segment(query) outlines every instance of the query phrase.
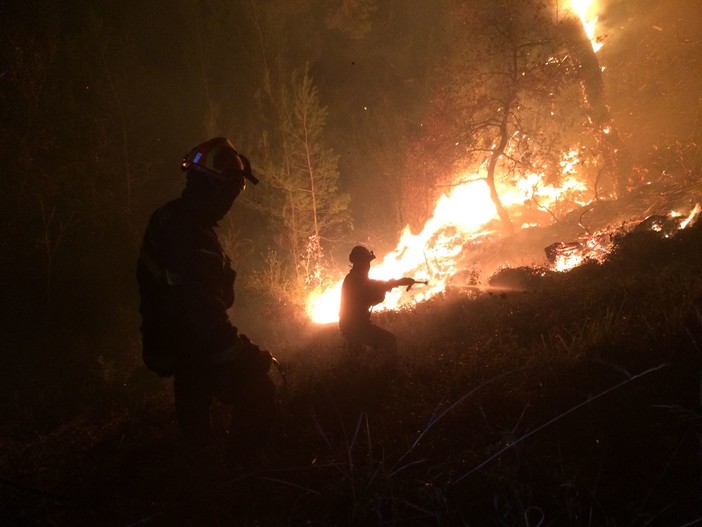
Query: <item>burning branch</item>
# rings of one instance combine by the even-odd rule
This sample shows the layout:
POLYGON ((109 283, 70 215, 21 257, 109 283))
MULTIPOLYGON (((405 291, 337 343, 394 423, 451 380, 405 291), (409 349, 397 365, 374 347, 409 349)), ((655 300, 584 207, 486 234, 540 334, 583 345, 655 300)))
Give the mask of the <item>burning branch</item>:
POLYGON ((605 164, 608 168, 613 178, 617 196, 621 197, 626 194, 631 165, 626 146, 621 138, 607 106, 601 67, 581 14, 580 18, 568 17, 561 21, 560 28, 562 38, 576 67, 583 91, 583 95, 588 107, 590 121, 594 125, 605 148, 605 164))

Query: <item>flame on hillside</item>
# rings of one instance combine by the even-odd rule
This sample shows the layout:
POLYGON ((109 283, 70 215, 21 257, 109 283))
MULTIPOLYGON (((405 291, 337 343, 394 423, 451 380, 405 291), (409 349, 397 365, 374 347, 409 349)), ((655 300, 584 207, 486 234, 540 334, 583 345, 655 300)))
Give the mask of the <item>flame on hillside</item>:
POLYGON ((688 214, 672 211, 665 215, 652 215, 641 221, 634 221, 627 225, 620 226, 616 229, 606 228, 584 236, 578 241, 566 243, 559 242, 553 244, 545 249, 549 261, 553 269, 557 271, 566 271, 578 266, 587 261, 604 261, 610 253, 614 245, 616 235, 628 232, 632 230, 648 230, 659 233, 664 237, 669 237, 692 224, 698 217, 701 210, 699 202, 688 214))
MULTIPOLYGON (((473 248, 496 236, 497 210, 490 196, 484 173, 480 169, 459 175, 450 187, 450 191, 439 197, 431 217, 417 234, 405 228, 395 249, 374 263, 369 274, 371 278, 383 280, 408 276, 429 284, 414 287, 409 294, 404 288, 397 288, 388 293, 384 302, 374 308, 378 310, 397 309, 405 305, 422 301, 444 291, 453 276, 471 270, 466 269, 464 251, 469 243, 473 248)), ((596 197, 586 184, 584 175, 579 173, 580 161, 578 149, 574 148, 562 156, 558 186, 547 184, 545 174, 536 172, 522 176, 516 183, 497 188, 502 206, 517 218, 519 210, 538 209, 554 216, 562 216, 578 207, 582 207, 592 202, 596 197)), ((603 261, 613 248, 615 234, 623 231, 620 226, 590 233, 575 241, 555 243, 544 249, 551 268, 556 271, 565 271, 590 260, 603 261)), ((343 278, 342 274, 330 288, 314 290, 307 298, 307 314, 316 324, 337 322, 343 278)), ((565 7, 580 18, 595 52, 601 47, 595 36, 597 14, 594 0, 565 0, 565 7)), ((650 222, 643 227, 652 230, 678 230, 690 224, 700 212, 699 204, 688 216, 674 212, 666 216, 658 216, 632 222, 630 228, 637 228, 640 223, 650 222)), ((544 226, 552 222, 549 216, 544 219, 522 224, 522 228, 544 226)))
MULTIPOLYGON (((466 243, 479 240, 495 233, 487 226, 496 219, 496 210, 483 175, 479 173, 460 175, 453 184, 450 192, 441 196, 437 202, 433 214, 419 233, 415 234, 406 226, 396 248, 371 267, 370 278, 384 280, 406 276, 411 276, 418 280, 426 280, 430 283, 425 286, 416 286, 411 296, 400 288, 389 292, 384 303, 375 309, 396 309, 409 302, 419 302, 445 290, 448 280, 459 271, 459 257, 466 243)), ((585 198, 588 192, 584 184, 577 180, 574 168, 577 163, 574 151, 565 155, 561 164, 563 180, 559 187, 543 183, 544 174, 533 173, 522 179, 515 186, 501 189, 501 202, 506 207, 520 206, 535 200, 541 207, 552 208, 567 195, 574 206, 586 204, 590 200, 585 198)), ((313 321, 319 323, 330 323, 338 320, 342 278, 332 286, 322 291, 315 291, 307 298, 307 313, 313 321)))
MULTIPOLYGON (((496 219, 496 209, 490 198, 486 182, 481 179, 461 177, 452 190, 439 198, 432 216, 416 235, 406 226, 396 247, 371 267, 369 277, 381 280, 410 276, 422 281, 428 281, 428 285, 415 286, 409 294, 404 288, 396 288, 388 293, 384 302, 374 308, 379 311, 398 308, 426 300, 444 291, 452 278, 467 270, 462 266, 462 254, 467 244, 479 245, 498 234, 490 226, 496 219)), ((628 224, 604 228, 584 235, 578 240, 565 243, 557 242, 544 249, 551 269, 555 271, 567 271, 587 261, 604 261, 612 250, 617 235, 638 229, 657 232, 666 237, 692 224, 700 214, 701 208, 698 203, 688 214, 672 211, 665 215, 652 215, 642 220, 632 220, 628 224)), ((571 199, 571 208, 587 204, 585 185, 572 177, 565 179, 561 186, 557 187, 542 184, 542 175, 532 174, 519 185, 503 192, 503 205, 515 210, 537 197, 543 205, 552 207, 566 194, 582 197, 582 201, 571 199)), ((332 323, 337 321, 343 276, 330 287, 312 292, 307 299, 307 315, 316 323, 332 323)), ((527 229, 533 225, 522 225, 527 229)))

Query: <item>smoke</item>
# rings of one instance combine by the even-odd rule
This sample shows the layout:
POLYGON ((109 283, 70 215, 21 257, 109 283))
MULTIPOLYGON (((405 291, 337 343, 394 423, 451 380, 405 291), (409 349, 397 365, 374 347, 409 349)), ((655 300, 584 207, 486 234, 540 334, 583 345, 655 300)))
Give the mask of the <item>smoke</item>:
POLYGON ((599 55, 611 110, 628 145, 634 153, 641 155, 656 147, 677 141, 685 143, 698 141, 702 132, 700 121, 702 79, 702 4, 693 0, 674 0, 663 2, 648 0, 629 2, 622 0, 603 0, 600 4, 601 15, 598 24, 598 34, 603 36, 604 45, 599 55))

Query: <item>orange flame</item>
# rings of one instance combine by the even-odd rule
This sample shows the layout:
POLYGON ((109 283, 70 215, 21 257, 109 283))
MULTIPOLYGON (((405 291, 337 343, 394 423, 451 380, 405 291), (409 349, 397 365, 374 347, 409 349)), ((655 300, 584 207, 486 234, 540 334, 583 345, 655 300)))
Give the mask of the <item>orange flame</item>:
MULTIPOLYGON (((428 286, 418 286, 423 288, 413 300, 423 300, 444 289, 446 280, 455 272, 454 261, 465 241, 479 232, 481 227, 495 216, 496 210, 491 200, 487 186, 483 180, 473 180, 455 186, 449 194, 444 194, 439 198, 432 217, 428 220, 419 234, 412 234, 408 226, 404 229, 396 249, 384 257, 380 263, 373 266, 369 274, 371 278, 386 280, 411 274, 415 279, 431 281, 428 286)), ((337 321, 342 279, 327 290, 313 292, 308 299, 308 314, 314 322, 329 323, 337 321)), ((384 303, 375 309, 395 309, 401 305, 403 290, 395 289, 388 294, 384 303)))
POLYGON ((596 52, 600 50, 603 44, 596 38, 595 30, 599 16, 593 13, 596 11, 594 0, 568 0, 568 9, 579 17, 582 23, 586 33, 592 44, 593 50, 596 52))
MULTIPOLYGON (((450 192, 440 197, 430 218, 419 233, 414 234, 405 226, 396 248, 371 268, 370 277, 377 279, 387 279, 411 276, 418 280, 428 280, 428 285, 417 286, 410 295, 402 288, 395 288, 375 310, 396 309, 408 304, 425 300, 445 290, 448 281, 460 270, 460 256, 466 243, 492 235, 486 226, 496 218, 496 211, 483 176, 480 171, 463 174, 455 180, 450 192)), ((559 186, 545 184, 543 173, 528 174, 512 185, 498 189, 503 207, 523 206, 529 200, 536 200, 542 208, 552 209, 568 194, 572 208, 589 204, 587 185, 578 174, 579 158, 577 149, 564 153, 560 164, 562 177, 559 186)), ((613 229, 603 229, 576 243, 564 244, 564 250, 557 254, 552 266, 555 271, 566 271, 588 260, 603 261, 612 249, 613 229)), ((337 321, 343 278, 341 274, 332 287, 315 289, 307 298, 307 314, 314 323, 332 323, 337 321)), ((566 0, 568 9, 580 18, 596 53, 602 46, 596 39, 595 29, 598 19, 594 0, 566 0)), ((701 210, 698 204, 687 217, 672 212, 670 218, 679 218, 677 228, 685 228, 697 218, 701 210)))
MULTIPOLYGON (((685 228, 692 224, 697 218, 701 212, 701 208, 699 203, 695 205, 695 206, 688 216, 682 221, 680 225, 681 229, 685 228)), ((673 213, 676 214, 678 213, 673 213)))
MULTIPOLYGON (((587 260, 604 261, 611 251, 614 243, 614 229, 603 229, 590 235, 579 244, 575 245, 566 245, 559 251, 554 260, 553 266, 556 271, 566 271, 578 266, 587 260)), ((696 221, 702 209, 699 203, 686 215, 673 210, 666 215, 668 219, 674 227, 665 227, 655 222, 650 225, 650 230, 659 232, 666 237, 670 236, 672 231, 685 229, 696 221)), ((630 226, 636 227, 641 222, 635 221, 630 226)))
MULTIPOLYGON (((496 218, 496 210, 483 175, 479 172, 460 176, 454 183, 450 192, 441 196, 437 202, 432 216, 418 234, 413 234, 406 226, 395 249, 384 257, 378 264, 373 265, 369 274, 371 278, 386 280, 403 276, 411 276, 418 280, 427 280, 429 285, 417 285, 410 296, 402 288, 397 288, 388 293, 385 300, 376 310, 396 309, 408 304, 428 299, 434 295, 445 290, 447 281, 458 271, 458 261, 464 245, 468 242, 492 234, 486 228, 487 224, 496 218)), ((519 181, 515 186, 501 189, 501 201, 505 207, 521 205, 535 198, 546 207, 558 201, 565 192, 586 191, 585 185, 576 179, 577 152, 573 151, 565 154, 561 164, 564 180, 559 187, 543 184, 543 174, 533 173, 519 181)), ((313 291, 307 298, 307 312, 312 321, 319 323, 332 323, 338 321, 342 277, 334 285, 326 289, 313 291)))
MULTIPOLYGON (((433 214, 418 234, 413 234, 408 227, 404 229, 396 248, 370 269, 371 278, 384 280, 406 276, 429 281, 428 285, 417 285, 409 295, 404 288, 397 288, 388 293, 384 302, 374 308, 378 310, 395 309, 428 299, 444 290, 452 277, 464 269, 460 266, 461 254, 466 243, 477 242, 493 233, 487 229, 487 224, 496 218, 496 211, 484 179, 477 179, 478 174, 472 174, 470 179, 461 177, 449 193, 440 196, 433 214)), ((522 205, 536 195, 551 207, 566 191, 585 189, 585 184, 576 180, 574 152, 569 152, 564 157, 562 164, 564 174, 570 174, 558 188, 542 184, 542 174, 530 174, 515 187, 502 191, 502 201, 505 206, 522 205)), ((557 271, 567 271, 589 260, 603 261, 612 250, 615 228, 598 231, 582 239, 579 243, 563 244, 552 262, 552 268, 557 271)), ((307 298, 307 314, 313 322, 323 324, 337 322, 343 276, 330 287, 313 291, 307 298)), ((683 229, 694 222, 702 210, 699 204, 686 216, 673 210, 667 217, 675 222, 676 229, 683 229)), ((575 201, 573 206, 587 204, 575 201)), ((659 226, 651 225, 654 231, 659 226)), ((639 222, 632 222, 633 227, 639 222)))

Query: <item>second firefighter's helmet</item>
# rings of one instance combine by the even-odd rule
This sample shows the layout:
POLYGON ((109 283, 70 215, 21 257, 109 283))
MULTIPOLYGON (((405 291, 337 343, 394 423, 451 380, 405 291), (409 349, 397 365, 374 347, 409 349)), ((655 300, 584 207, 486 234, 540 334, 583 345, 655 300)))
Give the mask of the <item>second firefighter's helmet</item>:
POLYGON ((351 251, 349 255, 349 260, 352 264, 369 262, 375 259, 376 257, 373 252, 374 251, 369 251, 366 247, 358 245, 354 247, 351 251))

